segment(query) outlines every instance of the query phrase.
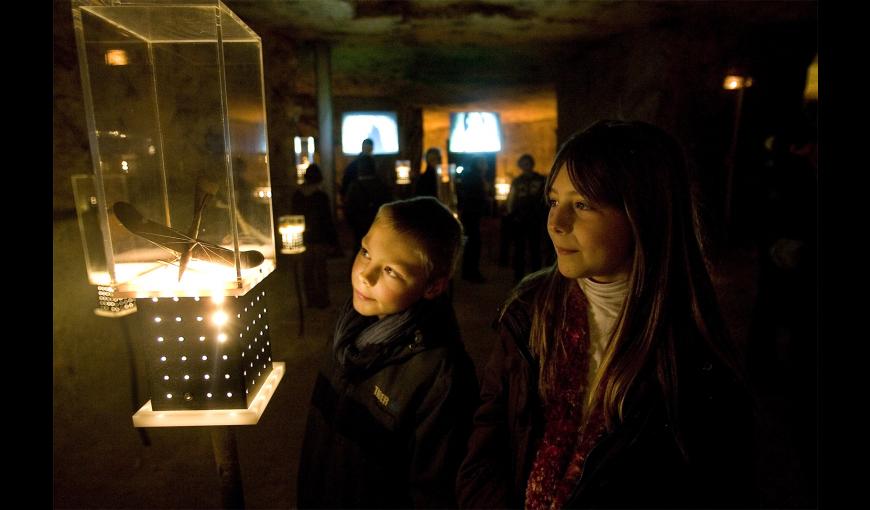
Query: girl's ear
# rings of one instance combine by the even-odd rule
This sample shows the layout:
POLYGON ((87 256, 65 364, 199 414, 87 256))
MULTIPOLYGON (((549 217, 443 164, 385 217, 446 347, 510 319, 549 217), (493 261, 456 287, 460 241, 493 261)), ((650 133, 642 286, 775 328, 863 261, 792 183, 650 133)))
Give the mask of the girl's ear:
POLYGON ((436 297, 446 290, 447 286, 449 282, 449 279, 445 277, 440 277, 433 282, 429 284, 427 288, 424 293, 423 297, 427 299, 432 299, 436 297))

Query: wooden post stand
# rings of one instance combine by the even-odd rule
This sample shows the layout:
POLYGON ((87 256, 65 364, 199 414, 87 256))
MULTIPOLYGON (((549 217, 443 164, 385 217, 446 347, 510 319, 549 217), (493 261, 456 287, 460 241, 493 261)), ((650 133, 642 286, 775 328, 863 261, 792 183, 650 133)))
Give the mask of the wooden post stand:
POLYGON ((209 426, 217 470, 221 486, 222 508, 227 509, 244 509, 244 497, 237 452, 236 438, 231 426, 209 426))

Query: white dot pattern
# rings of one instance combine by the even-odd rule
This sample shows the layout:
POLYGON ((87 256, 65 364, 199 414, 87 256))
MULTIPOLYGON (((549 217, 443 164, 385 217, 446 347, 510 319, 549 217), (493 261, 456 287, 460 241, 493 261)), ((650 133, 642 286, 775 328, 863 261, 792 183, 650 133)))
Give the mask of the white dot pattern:
POLYGON ((146 325, 148 337, 155 339, 148 343, 149 365, 152 375, 153 393, 165 397, 152 400, 153 410, 210 409, 245 409, 255 396, 271 371, 271 346, 265 295, 264 291, 247 299, 227 299, 217 304, 211 299, 197 299, 190 297, 163 299, 144 298, 136 300, 145 316, 154 318, 146 325), (218 325, 207 319, 217 312, 224 312, 229 319, 224 325, 218 325), (246 359, 245 350, 254 354, 254 359, 246 359))

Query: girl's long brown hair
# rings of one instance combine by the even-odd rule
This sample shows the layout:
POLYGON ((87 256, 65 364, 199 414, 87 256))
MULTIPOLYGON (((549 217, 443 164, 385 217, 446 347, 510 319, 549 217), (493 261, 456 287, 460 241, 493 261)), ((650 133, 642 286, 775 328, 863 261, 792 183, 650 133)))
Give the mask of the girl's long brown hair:
MULTIPOLYGON (((659 128, 643 122, 600 121, 566 141, 556 154, 546 186, 548 192, 558 172, 567 171, 575 188, 592 202, 608 204, 625 212, 632 227, 634 245, 628 295, 585 400, 585 415, 596 406, 602 406, 608 430, 623 421, 633 399, 652 390, 663 397, 678 440, 678 368, 686 351, 700 340, 738 376, 742 370, 730 343, 718 307, 702 248, 702 234, 684 155, 678 142, 659 128)), ((551 394, 560 344, 563 335, 569 286, 578 284, 562 276, 555 265, 542 271, 547 273, 533 300, 530 348, 539 361, 539 392, 545 402, 558 396, 551 394)))

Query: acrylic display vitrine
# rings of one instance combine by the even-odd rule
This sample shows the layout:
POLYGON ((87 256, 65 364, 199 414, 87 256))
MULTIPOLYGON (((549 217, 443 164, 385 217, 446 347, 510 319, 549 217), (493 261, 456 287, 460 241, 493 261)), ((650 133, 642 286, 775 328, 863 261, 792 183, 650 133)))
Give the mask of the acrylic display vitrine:
POLYGON ((260 38, 219 0, 160 1, 112 0, 73 0, 72 4, 87 122, 94 169, 91 183, 84 179, 78 184, 91 188, 81 196, 93 197, 91 216, 82 222, 88 266, 89 282, 95 285, 113 286, 116 297, 170 297, 243 296, 275 269, 275 254, 260 38))
MULTIPOLYGON (((275 255, 260 37, 218 0, 72 0, 72 7, 94 174, 74 176, 73 181, 89 282, 107 290, 111 299, 135 299, 146 349, 152 400, 133 417, 138 426, 165 426, 178 423, 164 411, 263 410, 264 392, 273 391, 282 372, 273 369, 264 280, 275 270, 275 255)), ((199 413, 202 419, 188 420, 183 425, 216 424, 212 415, 199 413)))

